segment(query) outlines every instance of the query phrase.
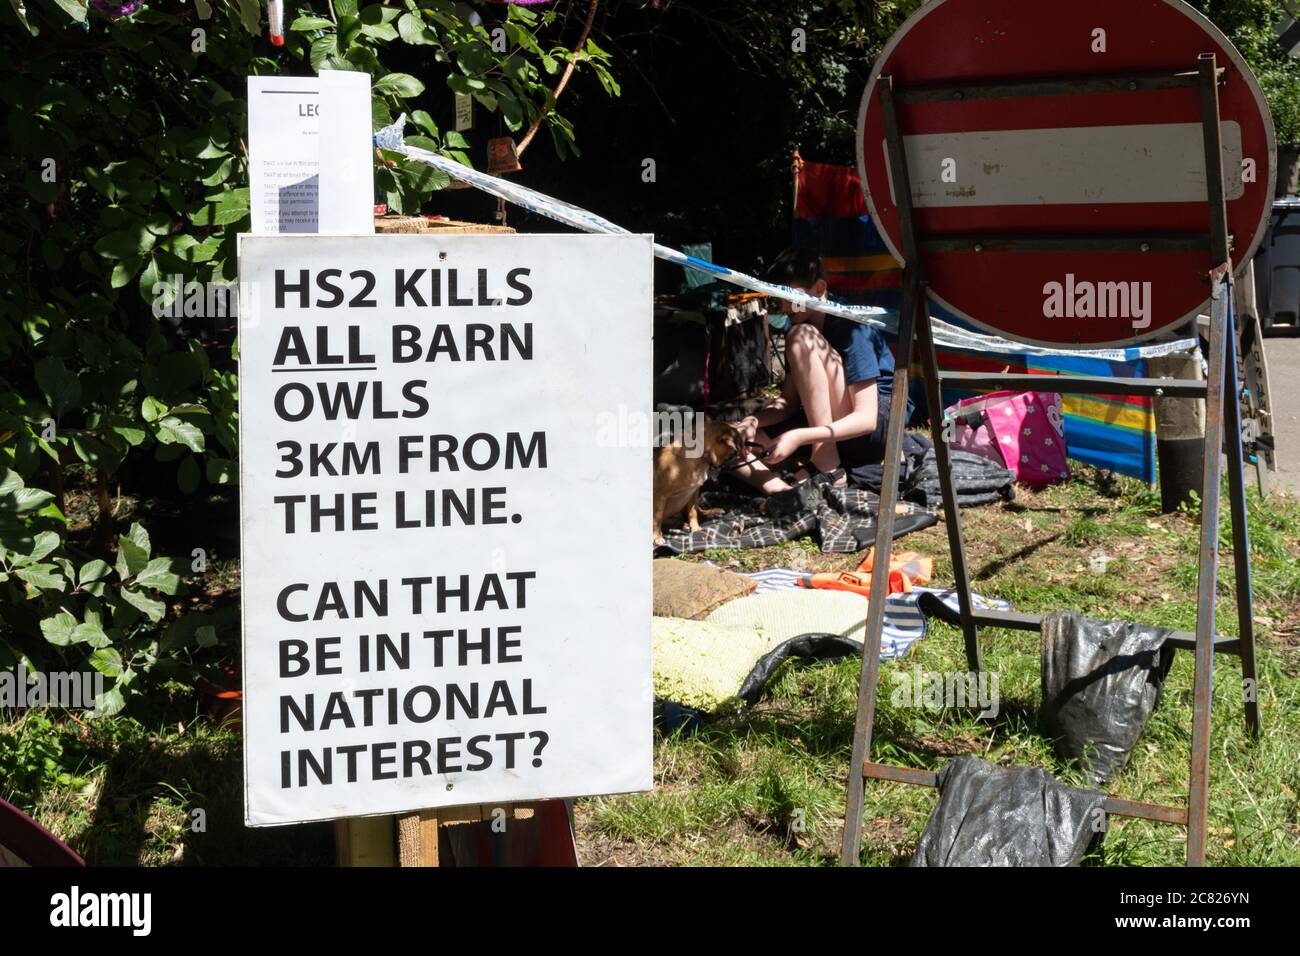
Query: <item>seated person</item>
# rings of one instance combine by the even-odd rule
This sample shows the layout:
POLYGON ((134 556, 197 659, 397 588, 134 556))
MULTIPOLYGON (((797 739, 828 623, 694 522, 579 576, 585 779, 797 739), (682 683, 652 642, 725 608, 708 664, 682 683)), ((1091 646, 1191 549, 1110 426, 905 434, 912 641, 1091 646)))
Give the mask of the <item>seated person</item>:
MULTIPOLYGON (((895 360, 881 334, 868 325, 792 305, 786 341, 787 373, 780 398, 738 424, 746 439, 763 446, 765 454, 735 470, 732 474, 768 495, 789 490, 792 486, 772 469, 804 448, 813 469, 830 475, 835 485, 843 485, 856 467, 883 462, 895 360)), ((807 249, 789 248, 777 257, 768 273, 768 281, 800 289, 820 299, 827 293, 826 269, 818 253, 807 249)), ((811 477, 805 473, 793 476, 796 485, 811 477)))

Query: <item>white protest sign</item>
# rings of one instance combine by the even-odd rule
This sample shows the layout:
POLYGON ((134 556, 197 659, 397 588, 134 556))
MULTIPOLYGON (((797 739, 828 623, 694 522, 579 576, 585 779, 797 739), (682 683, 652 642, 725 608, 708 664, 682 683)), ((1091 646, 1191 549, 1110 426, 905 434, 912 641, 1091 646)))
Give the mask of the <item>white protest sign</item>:
POLYGON ((645 541, 651 491, 651 453, 646 447, 613 447, 598 424, 621 409, 651 409, 652 241, 643 235, 382 235, 363 237, 241 236, 240 434, 246 820, 254 826, 462 805, 647 790, 652 783, 651 572, 645 541))
POLYGON ((373 232, 374 187, 372 165, 371 87, 369 74, 352 71, 325 71, 318 77, 248 76, 248 141, 252 234, 300 233, 349 234, 373 232))

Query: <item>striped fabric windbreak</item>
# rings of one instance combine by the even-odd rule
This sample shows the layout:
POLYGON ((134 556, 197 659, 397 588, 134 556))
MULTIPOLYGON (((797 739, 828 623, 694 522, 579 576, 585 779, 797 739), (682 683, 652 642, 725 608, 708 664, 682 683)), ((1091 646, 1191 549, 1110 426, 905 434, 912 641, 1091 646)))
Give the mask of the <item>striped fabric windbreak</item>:
MULTIPOLYGON (((1068 457, 1082 463, 1154 483, 1156 479, 1156 448, 1154 399, 1142 396, 1120 395, 1061 395, 1068 457)), ((1042 356, 1012 353, 991 354, 980 351, 939 348, 937 352, 941 370, 1044 375, 1043 391, 1054 391, 1050 376, 1063 374, 1126 378, 1147 376, 1147 360, 1112 361, 1088 357, 1042 356)), ((910 391, 919 408, 924 406, 924 395, 919 362, 912 361, 910 391)), ((942 391, 945 408, 977 393, 969 390, 946 388, 942 391)))
MULTIPOLYGON (((797 168, 793 243, 820 251, 827 268, 829 290, 841 301, 896 310, 900 307, 902 271, 887 250, 867 211, 856 168, 804 161, 797 168)), ((1074 460, 1153 483, 1156 479, 1154 400, 1148 397, 1112 395, 1063 395, 1068 453, 1074 460)), ((1091 375, 1125 378, 1146 376, 1148 363, 1133 350, 1122 358, 1111 359, 1085 355, 1038 354, 1038 350, 963 348, 938 345, 937 352, 941 371, 1091 375)), ((928 415, 918 362, 913 361, 910 393, 920 416, 928 415)), ((961 328, 971 327, 931 302, 930 314, 961 328)), ((975 392, 945 388, 943 396, 946 407, 975 392)), ((1043 391, 1051 391, 1050 381, 1044 381, 1043 391)))

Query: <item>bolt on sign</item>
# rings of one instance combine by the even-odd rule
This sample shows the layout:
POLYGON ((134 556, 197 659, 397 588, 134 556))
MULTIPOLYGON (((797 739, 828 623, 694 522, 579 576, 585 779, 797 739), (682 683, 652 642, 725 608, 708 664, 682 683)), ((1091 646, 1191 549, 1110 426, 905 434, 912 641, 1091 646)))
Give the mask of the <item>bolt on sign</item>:
POLYGON ((859 171, 870 210, 894 258, 904 261, 895 186, 890 177, 878 78, 889 75, 900 92, 897 101, 918 236, 944 239, 921 244, 930 296, 938 304, 987 331, 1047 346, 1083 348, 1137 342, 1179 326, 1208 310, 1209 223, 1201 106, 1197 88, 1168 83, 1176 73, 1196 73, 1199 55, 1213 53, 1224 70, 1219 88, 1224 182, 1234 270, 1248 264, 1265 231, 1275 175, 1273 127, 1261 91, 1236 49, 1208 20, 1179 0, 937 0, 922 8, 896 33, 872 72, 859 114, 859 171), (1129 249, 1051 248, 1054 235, 1132 239, 1129 249), (1070 76, 1080 93, 1047 96, 1032 83, 1070 76), (1205 234, 1204 245, 1163 242, 1161 237, 1205 234), (999 235, 1038 241, 1034 248, 999 241, 999 235))
POLYGON ((474 804, 647 790, 651 787, 650 561, 642 544, 651 473, 647 449, 602 441, 598 423, 611 409, 651 407, 652 242, 645 236, 385 235, 369 237, 241 236, 240 411, 246 820, 256 826, 474 804))

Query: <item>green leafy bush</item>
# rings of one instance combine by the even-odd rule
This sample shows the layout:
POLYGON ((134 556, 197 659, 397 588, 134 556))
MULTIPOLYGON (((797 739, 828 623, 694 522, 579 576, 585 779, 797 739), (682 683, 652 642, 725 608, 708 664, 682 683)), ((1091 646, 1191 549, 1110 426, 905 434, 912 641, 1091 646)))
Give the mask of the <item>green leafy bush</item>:
MULTIPOLYGON (((190 310, 191 296, 237 279, 236 234, 248 230, 246 76, 360 69, 373 77, 372 119, 377 128, 405 110, 419 129, 411 142, 471 164, 467 137, 449 128, 455 92, 467 95, 508 132, 544 125, 561 157, 574 149, 574 129, 555 107, 550 88, 571 54, 560 41, 566 5, 539 14, 514 6, 484 7, 482 24, 466 23, 451 0, 315 0, 295 5, 283 48, 270 45, 256 0, 147 1, 129 15, 112 16, 80 0, 14 0, 0 4, 0 99, 6 116, 0 134, 6 217, 0 236, 0 657, 95 668, 111 679, 103 709, 116 712, 155 673, 185 682, 196 676, 189 653, 217 644, 230 616, 177 615, 168 601, 181 587, 174 560, 151 551, 148 514, 119 536, 109 487, 164 475, 173 495, 237 481, 237 393, 232 310, 190 310), (91 541, 69 536, 65 478, 88 473, 97 512, 91 541)), ((415 213, 448 176, 391 154, 375 160, 377 193, 394 212, 415 213)), ((578 71, 594 74, 606 92, 617 93, 606 54, 590 40, 574 55, 578 71)))
POLYGON ((1288 56, 1278 43, 1276 29, 1287 17, 1286 0, 1189 0, 1192 4, 1213 21, 1230 39, 1242 54, 1258 79, 1272 113, 1278 144, 1300 143, 1300 59, 1288 56))

